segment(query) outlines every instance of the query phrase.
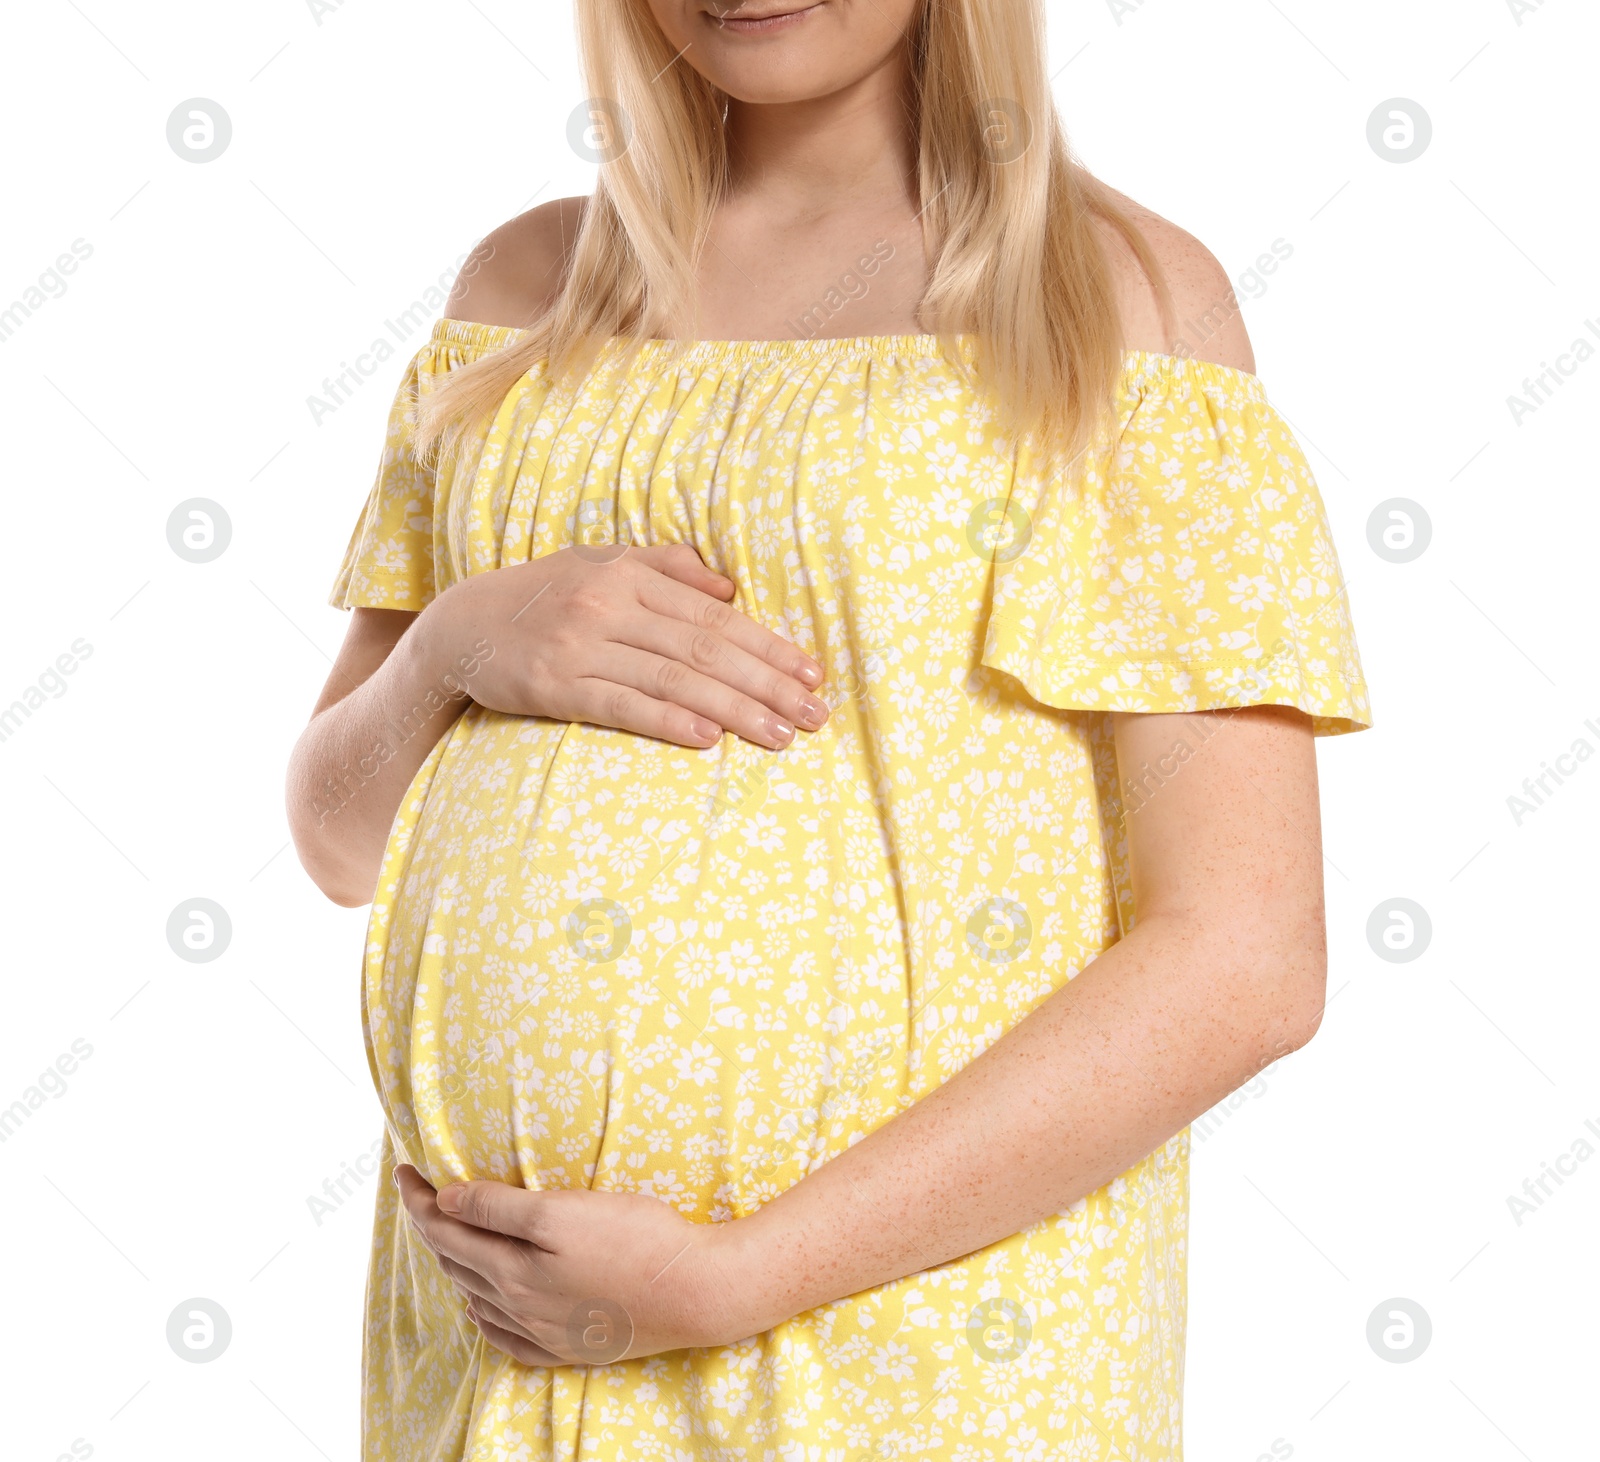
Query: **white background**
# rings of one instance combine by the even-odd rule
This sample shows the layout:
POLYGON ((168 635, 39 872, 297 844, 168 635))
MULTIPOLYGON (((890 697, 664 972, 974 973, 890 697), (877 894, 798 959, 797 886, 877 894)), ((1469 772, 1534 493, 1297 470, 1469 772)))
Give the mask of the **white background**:
MULTIPOLYGON (((0 706, 19 695, 80 637, 93 652, 0 748, 7 934, 0 1107, 81 1038, 94 1052, 4 1143, 5 1457, 50 1462, 78 1443, 106 1459, 347 1459, 356 1455, 359 1321, 374 1182, 366 1177, 319 1225, 307 1200, 369 1150, 381 1126, 359 1034, 358 966, 365 916, 324 902, 288 849, 281 774, 346 623, 323 600, 374 469, 405 351, 318 426, 306 401, 490 228, 534 202, 591 189, 593 171, 567 147, 566 120, 581 98, 567 5, 547 0, 350 0, 318 23, 303 0, 229 4, 51 0, 7 13, 1 309, 81 237, 93 254, 0 348, 8 534, 0 706), (214 563, 188 564, 167 546, 168 513, 193 496, 224 505, 234 538, 214 563), (228 910, 233 941, 213 964, 180 961, 164 935, 169 912, 197 896, 228 910), (168 114, 193 96, 220 102, 234 124, 229 150, 198 166, 168 147, 168 114), (166 1343, 168 1314, 194 1296, 226 1310, 234 1338, 215 1363, 187 1364, 166 1343)), ((1551 1459, 1595 1454, 1577 1399, 1593 1386, 1600 1161, 1585 1161, 1518 1224, 1506 1200, 1600 1122, 1593 942, 1579 909, 1594 889, 1598 757, 1517 825, 1506 799, 1580 737, 1600 749, 1594 584, 1596 359, 1518 426, 1506 399, 1596 319, 1593 87, 1600 17, 1580 0, 1549 0, 1518 22, 1506 0, 1146 0, 1118 23, 1105 0, 1051 4, 1055 84, 1074 143, 1105 179, 1199 235, 1236 277, 1280 238, 1294 253, 1246 312, 1264 381, 1310 453, 1337 534, 1378 726, 1322 744, 1333 1000, 1319 1038, 1274 1069, 1195 1150, 1187 1414, 1189 1462, 1351 1458, 1551 1459), (1396 165, 1368 145, 1369 114, 1395 96, 1421 103, 1435 128, 1425 156, 1396 165), (1414 562, 1390 564, 1368 547, 1368 515, 1396 496, 1424 506, 1434 539, 1414 562), (1391 964, 1368 946, 1368 915, 1397 896, 1426 908, 1434 935, 1420 959, 1391 964), (1368 1315, 1394 1296, 1422 1306, 1434 1331, 1420 1359, 1396 1365, 1368 1345, 1368 1315)))

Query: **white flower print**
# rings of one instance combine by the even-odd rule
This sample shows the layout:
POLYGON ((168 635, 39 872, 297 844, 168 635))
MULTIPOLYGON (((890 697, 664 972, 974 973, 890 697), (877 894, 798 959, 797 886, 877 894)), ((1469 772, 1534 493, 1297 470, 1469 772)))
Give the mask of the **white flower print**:
MULTIPOLYGON (((458 470, 418 464, 397 402, 374 486, 333 591, 336 603, 418 611, 465 576, 566 548, 585 500, 644 542, 686 542, 735 579, 737 606, 822 661, 829 725, 773 752, 730 735, 706 751, 594 726, 466 709, 416 777, 395 820, 369 924, 361 1012, 393 1161, 414 1161, 430 1180, 482 1175, 545 1190, 576 1186, 649 1194, 701 1225, 752 1214, 962 1069, 1109 945, 1132 912, 1114 776, 1098 738, 1105 711, 1172 712, 1268 701, 1300 706, 1324 735, 1371 720, 1337 556, 1309 467, 1255 378, 1208 363, 1130 352, 1111 433, 1061 480, 1047 480, 925 337, 696 344, 678 359, 649 344, 633 364, 558 387, 531 370, 490 425, 481 454, 458 470), (1014 557, 977 554, 967 535, 974 511, 997 500, 1025 508, 1031 532, 1014 557), (981 910, 998 897, 1025 913, 1030 939, 1015 959, 991 960, 981 910)), ((525 1367, 473 1339, 457 1294, 382 1185, 368 1280, 362 1453, 367 1462, 449 1455, 476 1462, 573 1462, 584 1457, 854 1462, 863 1455, 977 1462, 1179 1462, 1189 1141, 1182 1133, 1070 1209, 970 1255, 797 1316, 739 1344, 577 1370, 525 1367), (966 1322, 981 1294, 1024 1304, 1033 1334, 1019 1359, 987 1362, 970 1346, 966 1322)), ((516 336, 509 328, 442 321, 406 373, 424 384, 516 336)))

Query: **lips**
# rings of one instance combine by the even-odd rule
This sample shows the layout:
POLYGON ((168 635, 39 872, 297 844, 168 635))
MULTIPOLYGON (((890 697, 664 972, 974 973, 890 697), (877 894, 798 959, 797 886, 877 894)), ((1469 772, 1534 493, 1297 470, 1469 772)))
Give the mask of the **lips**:
POLYGON ((737 31, 757 31, 776 28, 795 21, 814 10, 820 8, 820 0, 814 0, 814 3, 792 6, 786 9, 773 9, 758 11, 744 5, 733 5, 724 10, 713 8, 710 12, 711 18, 723 27, 737 31))

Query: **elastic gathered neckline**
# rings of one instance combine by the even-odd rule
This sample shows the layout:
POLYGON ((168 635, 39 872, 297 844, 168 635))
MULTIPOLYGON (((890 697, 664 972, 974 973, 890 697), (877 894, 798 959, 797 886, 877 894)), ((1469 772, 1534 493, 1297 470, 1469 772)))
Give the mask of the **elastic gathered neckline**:
MULTIPOLYGON (((827 358, 863 356, 886 358, 928 357, 946 353, 945 339, 969 356, 976 347, 975 336, 958 333, 946 338, 935 334, 893 333, 862 336, 679 340, 648 338, 637 341, 640 358, 669 356, 677 361, 827 358)), ((436 321, 433 339, 468 344, 501 345, 527 333, 526 327, 487 324, 444 317, 436 321)), ((610 336, 605 348, 614 354, 631 342, 633 337, 610 336)))
MULTIPOLYGON (((651 337, 638 342, 637 360, 669 360, 676 365, 694 365, 715 362, 743 363, 755 361, 822 361, 859 358, 891 360, 945 357, 953 347, 968 364, 976 360, 977 336, 964 331, 949 335, 905 333, 854 336, 695 340, 688 343, 651 337)), ((1258 392, 1263 387, 1259 377, 1248 371, 1195 357, 1129 348, 1123 352, 1128 374, 1193 370, 1237 379, 1258 392)), ((528 333, 526 327, 498 325, 442 317, 435 322, 432 340, 487 347, 498 347, 528 333)), ((617 354, 632 338, 612 335, 606 343, 606 353, 617 354)))

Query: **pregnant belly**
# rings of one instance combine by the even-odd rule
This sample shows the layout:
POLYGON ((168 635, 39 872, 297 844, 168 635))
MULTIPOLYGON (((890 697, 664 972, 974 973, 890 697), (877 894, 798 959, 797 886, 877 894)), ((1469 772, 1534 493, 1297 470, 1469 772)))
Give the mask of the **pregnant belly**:
POLYGON ((603 728, 509 717, 472 707, 420 771, 396 820, 372 917, 365 995, 372 1067, 398 1144, 431 1182, 487 1177, 535 1188, 583 1186, 655 1193, 700 1222, 743 1216, 909 1102, 916 1021, 895 854, 873 805, 863 805, 840 732, 776 754, 729 736, 711 750, 687 749, 603 728))

